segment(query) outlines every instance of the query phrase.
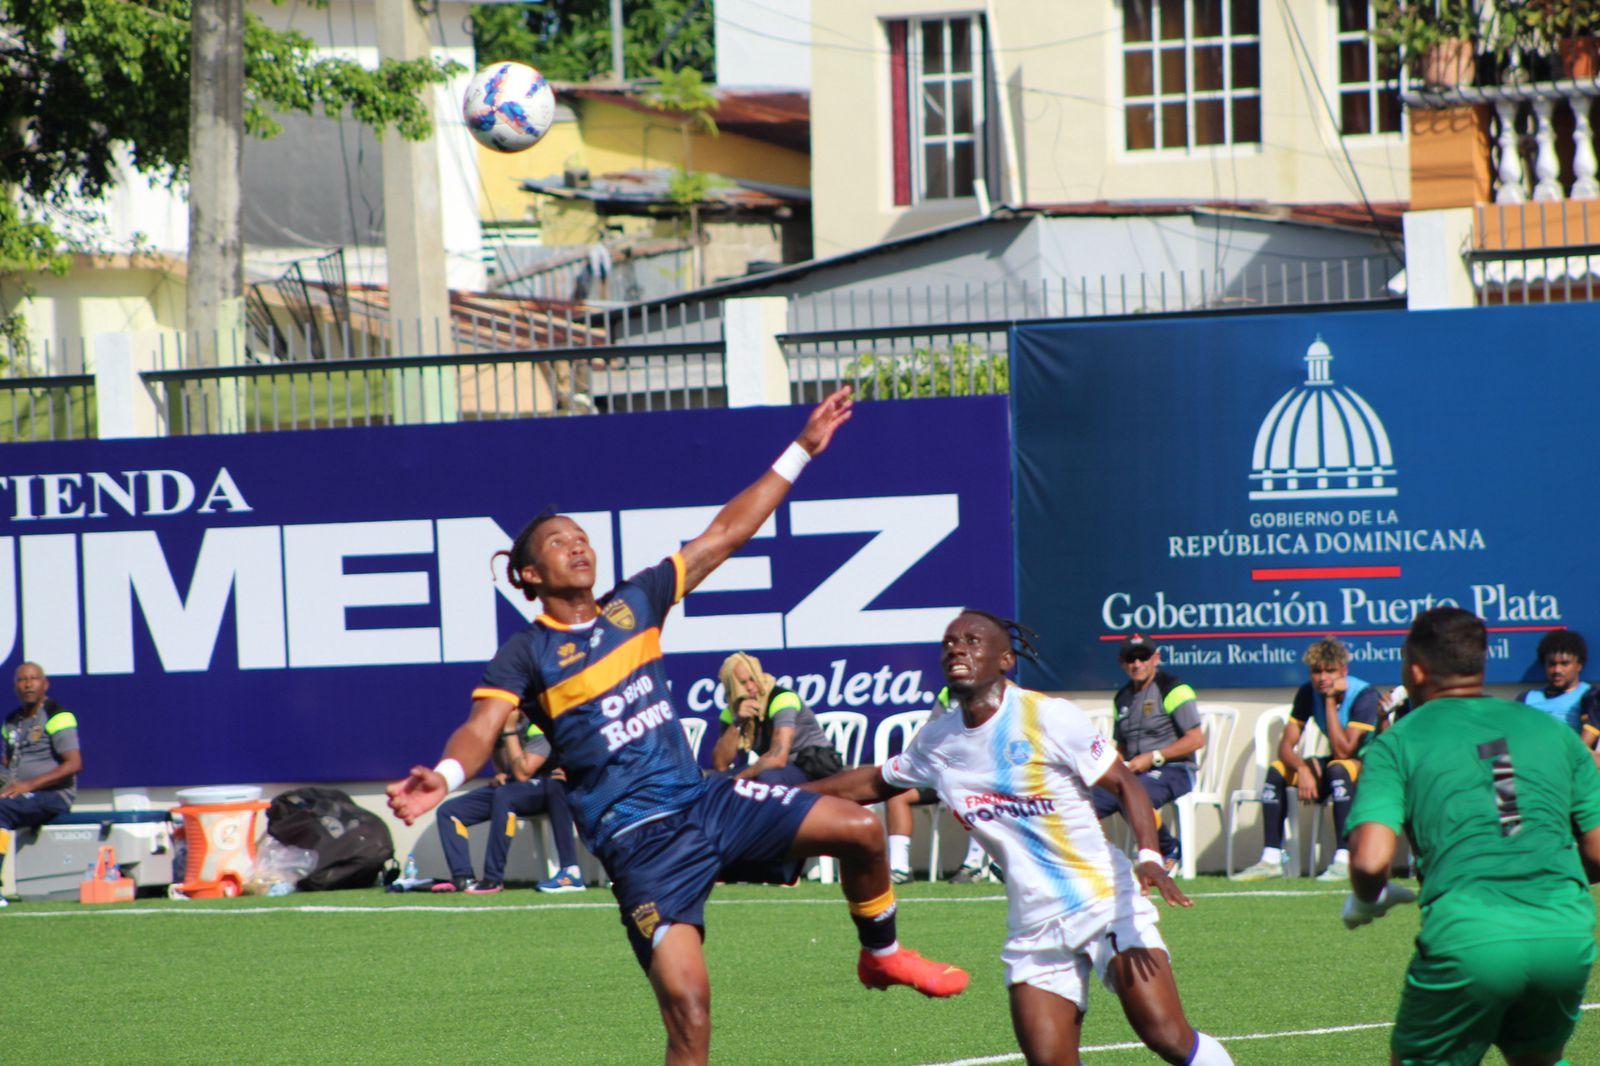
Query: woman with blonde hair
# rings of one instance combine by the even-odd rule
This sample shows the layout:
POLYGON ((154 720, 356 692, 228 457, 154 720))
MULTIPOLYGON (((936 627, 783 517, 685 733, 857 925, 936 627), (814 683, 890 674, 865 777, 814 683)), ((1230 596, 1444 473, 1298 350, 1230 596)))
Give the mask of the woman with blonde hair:
POLYGON ((753 778, 764 783, 798 786, 843 770, 843 762, 821 729, 815 717, 795 692, 777 684, 776 679, 764 671, 757 657, 738 651, 725 660, 718 674, 727 700, 720 719, 725 727, 712 753, 714 770, 737 778, 753 778), (743 752, 753 752, 757 758, 747 766, 735 767, 743 752))

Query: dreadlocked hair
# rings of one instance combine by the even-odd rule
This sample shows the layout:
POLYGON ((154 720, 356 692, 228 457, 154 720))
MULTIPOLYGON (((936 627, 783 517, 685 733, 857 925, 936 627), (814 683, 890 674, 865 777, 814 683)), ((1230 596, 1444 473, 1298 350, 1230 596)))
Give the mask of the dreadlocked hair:
POLYGON ((535 534, 541 525, 561 515, 554 506, 547 506, 525 525, 514 540, 510 549, 495 552, 491 558, 491 565, 503 556, 506 560, 506 575, 509 584, 524 593, 525 597, 532 600, 536 595, 526 586, 519 572, 533 562, 533 545, 535 534))
POLYGON ((1007 638, 1013 651, 1020 657, 1034 664, 1038 663, 1038 651, 1036 645, 1038 634, 1028 626, 1018 621, 1002 617, 983 610, 969 607, 962 610, 962 614, 973 615, 986 619, 997 627, 1007 638))

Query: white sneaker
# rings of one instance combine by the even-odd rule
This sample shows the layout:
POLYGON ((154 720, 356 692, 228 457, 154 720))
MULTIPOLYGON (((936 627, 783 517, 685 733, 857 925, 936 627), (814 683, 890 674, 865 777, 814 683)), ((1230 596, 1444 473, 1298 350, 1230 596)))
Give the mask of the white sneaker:
POLYGON ((1279 860, 1272 860, 1263 858, 1256 863, 1235 873, 1231 879, 1238 881, 1258 881, 1272 879, 1280 879, 1286 877, 1285 863, 1279 860))
POLYGON ((1319 882, 1345 882, 1349 880, 1349 867, 1347 861, 1337 861, 1332 863, 1314 879, 1319 882))

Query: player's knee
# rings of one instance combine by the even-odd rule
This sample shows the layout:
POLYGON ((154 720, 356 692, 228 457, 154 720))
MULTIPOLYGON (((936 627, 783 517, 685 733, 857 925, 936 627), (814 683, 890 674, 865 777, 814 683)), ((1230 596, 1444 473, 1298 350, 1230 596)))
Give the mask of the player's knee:
POLYGON ((1330 793, 1335 802, 1348 802, 1353 798, 1354 790, 1354 779, 1347 767, 1334 762, 1327 770, 1327 779, 1330 793))
POLYGON ((710 1002, 709 989, 693 988, 673 992, 668 996, 664 1005, 664 1013, 670 1038, 675 1042, 689 1046, 700 1046, 710 1035, 710 1002))
POLYGON ((872 812, 865 808, 855 806, 841 814, 836 823, 834 836, 840 848, 855 856, 870 857, 887 852, 883 826, 872 812))

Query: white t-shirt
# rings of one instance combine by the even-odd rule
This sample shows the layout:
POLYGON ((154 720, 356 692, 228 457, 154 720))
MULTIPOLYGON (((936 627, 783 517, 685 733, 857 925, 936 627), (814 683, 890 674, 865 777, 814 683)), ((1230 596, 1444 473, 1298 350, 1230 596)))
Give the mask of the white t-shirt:
POLYGON ((999 711, 979 728, 967 729, 957 707, 925 724, 905 751, 881 766, 884 781, 899 788, 931 787, 1004 868, 1009 901, 1008 930, 1013 937, 1057 918, 1082 916, 1085 940, 1114 915, 1116 897, 1139 892, 1126 857, 1108 843, 1090 802, 1090 789, 1118 759, 1116 751, 1074 703, 1008 684, 999 711))

